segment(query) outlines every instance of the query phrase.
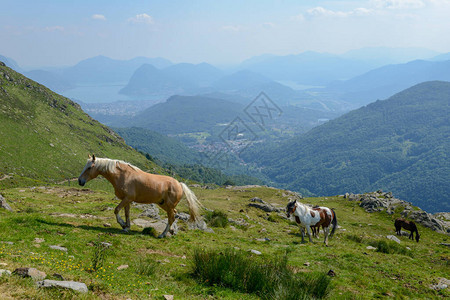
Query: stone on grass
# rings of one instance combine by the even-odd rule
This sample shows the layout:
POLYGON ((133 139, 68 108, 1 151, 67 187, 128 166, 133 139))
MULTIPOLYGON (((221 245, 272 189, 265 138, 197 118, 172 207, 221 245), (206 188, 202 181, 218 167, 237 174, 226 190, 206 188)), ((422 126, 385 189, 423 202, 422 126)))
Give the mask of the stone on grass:
POLYGON ((3 269, 0 269, 0 277, 2 277, 4 275, 11 275, 11 271, 3 269))
POLYGON ((121 266, 117 267, 117 270, 120 270, 118 271, 123 270, 129 268, 129 265, 119 265, 121 266))
POLYGON ((399 244, 402 242, 395 236, 393 235, 389 235, 385 237, 388 239, 396 242, 399 244))
POLYGON ((367 246, 366 249, 369 250, 375 250, 378 249, 372 246, 367 246))
POLYGON ((54 287, 58 287, 62 288, 71 289, 79 292, 86 293, 88 292, 88 289, 85 283, 78 282, 72 281, 64 281, 48 280, 45 280, 37 282, 37 286, 40 288, 44 287, 45 288, 54 287))
POLYGON ((68 251, 68 249, 64 247, 55 245, 52 245, 48 247, 52 248, 50 249, 58 250, 66 252, 68 251))
POLYGON ((450 285, 450 280, 449 280, 445 278, 438 278, 439 280, 437 284, 431 285, 430 284, 430 288, 436 290, 440 290, 447 289, 450 285))
POLYGON ((257 255, 261 255, 263 253, 259 252, 261 251, 253 250, 254 249, 250 250, 250 252, 257 255))
POLYGON ((30 277, 35 280, 42 280, 46 278, 46 273, 38 270, 34 268, 22 267, 23 268, 18 268, 15 270, 14 270, 12 274, 18 275, 25 278, 26 277, 30 277))
POLYGON ((0 208, 3 208, 11 212, 13 212, 12 208, 10 206, 6 201, 6 199, 4 199, 4 198, 0 193, 0 208))

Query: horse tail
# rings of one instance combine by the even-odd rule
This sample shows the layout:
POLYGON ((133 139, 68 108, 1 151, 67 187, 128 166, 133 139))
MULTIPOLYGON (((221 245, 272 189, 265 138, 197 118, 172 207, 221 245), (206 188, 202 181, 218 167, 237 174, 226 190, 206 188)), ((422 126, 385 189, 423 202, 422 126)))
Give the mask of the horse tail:
POLYGON ((200 218, 200 214, 199 209, 202 205, 201 204, 198 200, 195 194, 190 190, 186 184, 182 183, 180 183, 182 187, 184 193, 187 199, 189 210, 190 216, 190 220, 195 222, 199 220, 200 218))
POLYGON ((331 233, 330 232, 330 237, 332 237, 337 227, 337 219, 335 211, 332 208, 331 210, 333 214, 333 218, 332 223, 333 227, 331 233))

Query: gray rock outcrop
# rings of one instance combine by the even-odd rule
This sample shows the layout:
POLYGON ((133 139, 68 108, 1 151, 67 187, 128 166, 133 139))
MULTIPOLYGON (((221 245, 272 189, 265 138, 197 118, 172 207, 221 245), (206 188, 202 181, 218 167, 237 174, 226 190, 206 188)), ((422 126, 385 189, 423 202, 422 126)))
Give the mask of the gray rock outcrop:
POLYGON ((48 280, 45 280, 37 282, 37 286, 40 288, 46 288, 57 287, 74 290, 83 293, 87 293, 88 289, 85 283, 78 282, 72 281, 64 281, 48 280))

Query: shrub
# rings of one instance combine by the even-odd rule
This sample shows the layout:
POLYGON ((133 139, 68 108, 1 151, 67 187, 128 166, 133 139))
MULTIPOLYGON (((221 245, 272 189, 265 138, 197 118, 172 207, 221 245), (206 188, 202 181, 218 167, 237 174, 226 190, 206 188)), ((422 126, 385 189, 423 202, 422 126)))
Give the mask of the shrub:
POLYGON ((94 247, 91 259, 91 263, 92 269, 94 272, 101 268, 104 264, 108 255, 110 250, 109 251, 110 244, 98 240, 92 243, 94 247))
POLYGON ((207 213, 204 217, 209 226, 214 227, 218 227, 225 228, 228 224, 228 217, 226 213, 225 213, 221 211, 215 210, 212 212, 207 212, 207 213))
POLYGON ((368 243, 372 246, 377 248, 376 252, 379 252, 389 254, 398 254, 412 256, 412 252, 407 249, 404 247, 393 241, 377 240, 379 241, 375 241, 368 243))
POLYGON ((143 229, 142 234, 147 235, 148 235, 152 236, 156 238, 159 235, 155 228, 151 227, 147 227, 143 229))
POLYGON ((247 253, 231 249, 227 249, 221 252, 214 250, 209 251, 199 250, 194 251, 194 262, 193 275, 202 281, 211 285, 219 285, 243 292, 256 294, 263 299, 293 299, 316 298, 323 298, 328 294, 330 278, 324 274, 317 274, 313 273, 305 274, 294 274, 292 270, 287 267, 287 254, 262 261, 253 257, 249 257, 247 253))
POLYGON ((157 262, 149 258, 140 257, 134 261, 134 268, 136 273, 140 275, 149 276, 155 274, 157 270, 158 264, 157 262))

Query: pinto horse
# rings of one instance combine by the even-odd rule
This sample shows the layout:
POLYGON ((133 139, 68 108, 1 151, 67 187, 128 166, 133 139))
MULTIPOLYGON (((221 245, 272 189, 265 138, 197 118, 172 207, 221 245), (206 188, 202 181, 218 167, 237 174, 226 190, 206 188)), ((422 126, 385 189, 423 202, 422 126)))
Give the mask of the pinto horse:
POLYGON ((287 216, 289 218, 291 214, 295 216, 296 221, 302 229, 302 242, 304 242, 304 229, 306 228, 310 242, 312 242, 311 233, 311 227, 317 227, 318 231, 321 225, 325 234, 324 242, 327 247, 328 245, 328 236, 332 237, 334 233, 337 226, 337 219, 334 210, 326 207, 321 207, 311 208, 295 200, 290 202, 289 202, 286 208, 287 216), (333 227, 330 234, 330 225, 334 226, 333 227))
POLYGON ((414 239, 414 231, 416 234, 415 238, 418 243, 420 238, 417 227, 413 221, 409 221, 401 218, 399 218, 395 220, 395 223, 394 223, 397 235, 401 235, 401 228, 403 228, 409 231, 410 231, 409 239, 414 239))
POLYGON ((93 179, 100 175, 104 177, 113 185, 116 195, 121 201, 115 209, 116 220, 120 224, 124 231, 128 231, 130 227, 130 205, 132 202, 143 203, 156 203, 167 212, 168 218, 168 222, 166 227, 159 237, 160 238, 165 237, 175 219, 176 212, 175 207, 185 194, 188 204, 191 221, 196 221, 200 219, 199 210, 200 203, 193 192, 184 184, 171 177, 147 173, 132 165, 123 161, 104 158, 96 158, 94 154, 88 160, 78 179, 79 185, 84 186, 88 181, 93 179), (118 214, 123 207, 125 210, 126 223, 118 214))

